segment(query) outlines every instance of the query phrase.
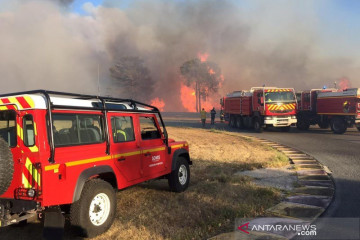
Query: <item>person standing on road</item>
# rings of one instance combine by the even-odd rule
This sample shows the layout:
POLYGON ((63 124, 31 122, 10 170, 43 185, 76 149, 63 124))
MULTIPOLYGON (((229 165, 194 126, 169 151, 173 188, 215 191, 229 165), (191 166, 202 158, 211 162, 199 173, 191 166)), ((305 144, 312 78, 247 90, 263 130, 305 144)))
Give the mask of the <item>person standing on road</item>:
POLYGON ((211 125, 214 125, 214 122, 216 114, 215 108, 213 106, 213 109, 211 111, 211 125))
POLYGON ((203 107, 201 111, 200 112, 201 119, 202 125, 202 127, 205 127, 206 117, 206 112, 203 107))

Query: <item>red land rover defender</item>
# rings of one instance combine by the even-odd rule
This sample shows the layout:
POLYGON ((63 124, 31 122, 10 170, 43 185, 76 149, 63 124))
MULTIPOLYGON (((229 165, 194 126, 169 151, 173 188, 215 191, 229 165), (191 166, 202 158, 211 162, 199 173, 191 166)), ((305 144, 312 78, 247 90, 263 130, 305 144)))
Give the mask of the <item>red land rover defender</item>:
POLYGON ((5 226, 22 221, 56 206, 64 213, 69 214, 71 223, 81 230, 83 236, 92 237, 102 233, 109 229, 115 217, 116 205, 116 189, 122 189, 148 180, 162 177, 167 178, 171 191, 182 192, 189 186, 191 162, 187 142, 178 142, 168 139, 167 132, 159 110, 155 107, 132 100, 57 92, 41 90, 0 95, 0 225, 5 226))

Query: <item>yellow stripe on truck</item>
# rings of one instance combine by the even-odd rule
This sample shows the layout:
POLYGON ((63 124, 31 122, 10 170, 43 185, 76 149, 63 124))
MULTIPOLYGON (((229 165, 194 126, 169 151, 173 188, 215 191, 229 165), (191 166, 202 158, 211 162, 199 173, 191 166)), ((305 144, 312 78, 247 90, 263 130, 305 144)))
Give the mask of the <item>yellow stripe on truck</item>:
MULTIPOLYGON (((120 157, 124 157, 138 155, 145 153, 160 151, 164 151, 166 147, 157 147, 159 148, 148 149, 141 151, 136 151, 124 153, 120 153, 115 155, 107 156, 100 157, 96 158, 87 159, 75 161, 64 163, 68 167, 80 165, 97 162, 103 161, 107 161, 113 159, 119 158, 120 157)), ((60 164, 53 164, 55 165, 51 165, 45 166, 45 171, 49 171, 54 170, 54 172, 57 172, 58 168, 59 168, 60 164)), ((176 145, 170 146, 173 148, 179 148, 188 146, 188 144, 178 144, 180 145, 176 145)))
POLYGON ((26 158, 25 166, 26 168, 29 172, 31 176, 35 181, 38 185, 39 187, 41 183, 40 178, 41 177, 36 168, 35 169, 32 163, 29 158, 26 158))

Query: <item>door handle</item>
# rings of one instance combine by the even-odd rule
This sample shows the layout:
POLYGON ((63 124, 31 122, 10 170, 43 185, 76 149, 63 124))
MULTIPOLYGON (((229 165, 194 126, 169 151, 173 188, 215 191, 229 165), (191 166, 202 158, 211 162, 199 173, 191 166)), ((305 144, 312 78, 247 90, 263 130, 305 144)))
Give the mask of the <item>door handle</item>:
POLYGON ((143 155, 147 157, 151 156, 151 153, 148 152, 143 155))
POLYGON ((119 161, 125 161, 126 158, 124 157, 122 157, 117 160, 119 161))

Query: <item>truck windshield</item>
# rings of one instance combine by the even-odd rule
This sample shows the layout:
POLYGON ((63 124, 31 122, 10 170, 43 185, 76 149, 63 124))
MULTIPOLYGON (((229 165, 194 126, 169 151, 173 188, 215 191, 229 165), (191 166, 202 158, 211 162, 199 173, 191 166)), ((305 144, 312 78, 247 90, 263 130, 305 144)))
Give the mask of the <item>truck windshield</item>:
POLYGON ((285 92, 266 92, 265 95, 265 99, 266 103, 279 102, 295 102, 295 97, 293 92, 289 91, 285 92))

